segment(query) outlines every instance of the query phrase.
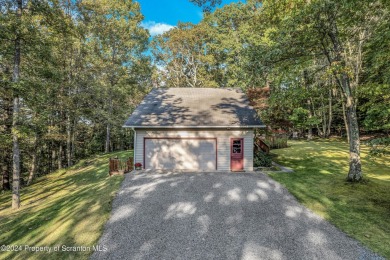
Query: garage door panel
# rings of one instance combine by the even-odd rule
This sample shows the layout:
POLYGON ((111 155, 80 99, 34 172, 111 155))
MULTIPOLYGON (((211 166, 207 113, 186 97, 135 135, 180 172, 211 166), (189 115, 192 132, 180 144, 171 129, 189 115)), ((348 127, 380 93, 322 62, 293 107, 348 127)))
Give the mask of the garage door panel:
POLYGON ((216 170, 216 139, 145 139, 145 168, 150 169, 180 169, 203 170, 216 170))

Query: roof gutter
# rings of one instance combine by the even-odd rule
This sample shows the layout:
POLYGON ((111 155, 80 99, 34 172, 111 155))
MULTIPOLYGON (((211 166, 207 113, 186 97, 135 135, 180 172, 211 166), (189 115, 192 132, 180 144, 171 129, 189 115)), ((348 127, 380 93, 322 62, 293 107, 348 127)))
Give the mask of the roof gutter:
POLYGON ((130 128, 134 130, 135 128, 142 129, 148 129, 152 128, 161 129, 189 129, 187 128, 196 129, 229 129, 256 128, 264 128, 267 126, 265 125, 256 125, 236 126, 135 126, 123 125, 122 127, 126 128, 130 128))

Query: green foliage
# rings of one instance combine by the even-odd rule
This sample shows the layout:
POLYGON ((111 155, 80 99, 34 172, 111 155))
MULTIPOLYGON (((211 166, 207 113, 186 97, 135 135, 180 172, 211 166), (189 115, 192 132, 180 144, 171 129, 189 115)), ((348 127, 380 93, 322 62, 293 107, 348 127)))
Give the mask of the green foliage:
POLYGON ((379 138, 374 138, 366 142, 370 149, 369 152, 369 156, 375 159, 375 158, 380 157, 385 157, 390 155, 390 137, 383 137, 379 138))
POLYGON ((362 85, 358 92, 360 100, 362 104, 360 108, 364 116, 363 124, 366 130, 390 130, 390 108, 388 104, 390 103, 390 84, 373 84, 368 84, 362 85))
POLYGON ((207 42, 211 39, 206 29, 202 24, 196 25, 189 23, 179 23, 177 27, 154 38, 151 44, 153 54, 157 65, 164 68, 159 71, 159 84, 168 87, 215 87, 216 83, 212 78, 211 69, 214 62, 212 56, 206 46, 207 42))
POLYGON ((21 98, 20 118, 17 129, 21 149, 22 171, 25 177, 33 166, 32 158, 36 155, 39 171, 37 175, 46 174, 58 168, 69 166, 82 158, 104 150, 108 131, 110 135, 108 151, 119 150, 130 147, 132 133, 122 128, 122 124, 152 85, 151 77, 152 69, 151 60, 143 53, 147 50, 149 34, 146 29, 141 27, 142 16, 139 4, 131 1, 56 1, 52 2, 42 1, 23 1, 22 21, 18 23, 15 13, 15 1, 1 1, 0 19, 0 139, 5 141, 0 143, 0 168, 5 169, 4 174, 12 172, 10 156, 13 148, 10 144, 12 115, 12 101, 15 95, 21 98), (22 39, 21 51, 20 80, 18 84, 12 83, 12 72, 15 50, 14 41, 19 33, 22 39))
POLYGON ((271 167, 272 165, 272 159, 270 155, 265 153, 261 151, 260 151, 254 155, 254 159, 253 164, 254 162, 254 167, 271 167))
POLYGON ((293 123, 293 124, 299 128, 306 126, 307 124, 309 112, 308 110, 301 107, 299 107, 294 109, 292 114, 289 118, 293 123))
POLYGON ((202 8, 204 12, 209 12, 218 5, 221 4, 222 1, 220 0, 191 0, 189 1, 197 5, 202 8))
POLYGON ((214 62, 212 65, 212 72, 219 87, 232 87, 245 89, 249 86, 255 85, 259 75, 255 74, 249 62, 248 51, 249 46, 253 45, 261 38, 256 34, 252 34, 252 28, 250 21, 253 16, 253 11, 250 6, 240 3, 232 3, 223 7, 208 15, 201 21, 206 25, 207 32, 210 36, 210 40, 207 44, 207 48, 214 58, 214 62))
POLYGON ((204 19, 200 23, 196 25, 188 23, 179 23, 177 27, 159 36, 154 37, 151 46, 153 55, 156 62, 161 67, 159 80, 160 84, 169 87, 234 87, 244 89, 253 84, 257 84, 259 76, 251 67, 248 57, 248 46, 256 44, 255 41, 259 39, 257 35, 252 33, 251 28, 250 20, 253 16, 253 12, 250 6, 240 3, 232 3, 205 15, 204 19))
MULTIPOLYGON (((346 101, 345 95, 355 96, 355 92, 359 90, 361 82, 378 81, 385 82, 390 77, 384 77, 388 71, 389 66, 384 63, 388 56, 387 39, 389 35, 389 30, 386 26, 389 16, 389 12, 380 1, 371 2, 363 1, 296 1, 284 2, 269 0, 263 1, 252 19, 259 22, 254 23, 254 29, 262 38, 261 44, 250 46, 253 63, 257 64, 258 74, 266 73, 272 89, 268 110, 262 112, 264 120, 276 127, 283 127, 283 119, 291 119, 295 127, 316 128, 320 134, 331 124, 336 128, 343 128, 343 118, 342 103, 346 101), (341 84, 340 78, 349 77, 351 90, 345 91, 340 88, 346 84, 341 84), (338 35, 332 35, 332 27, 338 31, 338 35), (302 121, 309 118, 306 122, 302 121)), ((389 113, 381 108, 371 110, 366 115, 371 118, 382 118, 377 121, 369 120, 366 124, 370 124, 377 129, 387 128, 382 119, 389 113)), ((255 6, 255 0, 248 3, 255 6)), ((382 94, 387 87, 383 87, 382 94)))

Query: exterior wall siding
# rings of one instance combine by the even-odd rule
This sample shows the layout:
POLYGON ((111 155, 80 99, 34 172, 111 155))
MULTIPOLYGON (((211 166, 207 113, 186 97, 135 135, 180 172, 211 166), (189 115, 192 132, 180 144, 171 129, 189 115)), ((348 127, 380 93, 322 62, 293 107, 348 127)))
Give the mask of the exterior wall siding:
POLYGON ((200 137, 217 138, 217 171, 230 171, 230 138, 244 138, 244 171, 253 171, 253 140, 254 134, 253 129, 229 130, 189 130, 170 130, 136 129, 136 137, 134 151, 134 161, 143 163, 144 150, 144 138, 147 137, 200 137))

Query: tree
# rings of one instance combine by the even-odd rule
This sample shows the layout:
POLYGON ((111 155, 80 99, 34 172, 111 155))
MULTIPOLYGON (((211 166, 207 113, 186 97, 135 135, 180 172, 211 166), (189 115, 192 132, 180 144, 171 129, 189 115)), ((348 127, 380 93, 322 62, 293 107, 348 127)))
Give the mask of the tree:
POLYGON ((350 164, 348 176, 348 181, 360 181, 363 175, 361 170, 359 128, 356 107, 356 90, 359 85, 359 77, 361 71, 360 58, 354 59, 355 55, 361 55, 361 48, 365 41, 367 26, 377 14, 372 12, 370 3, 350 1, 296 1, 288 3, 277 3, 273 1, 263 1, 263 12, 275 29, 271 36, 273 40, 274 57, 270 57, 271 61, 277 62, 283 60, 297 59, 302 61, 322 56, 327 60, 327 70, 331 73, 343 95, 347 118, 347 122, 350 139, 350 164), (355 10, 364 10, 364 12, 355 12, 355 10))
POLYGON ((20 166, 20 160, 19 137, 19 119, 20 101, 20 97, 18 91, 18 85, 20 82, 20 74, 21 52, 21 39, 22 21, 23 5, 22 0, 17 0, 16 13, 15 29, 14 44, 14 59, 12 79, 14 94, 13 100, 12 131, 13 155, 13 177, 12 200, 12 208, 17 210, 20 206, 20 179, 21 175, 20 166))
POLYGON ((189 1, 199 6, 200 7, 202 7, 204 12, 211 12, 212 9, 216 6, 220 4, 221 4, 222 0, 191 0, 189 1))
POLYGON ((205 16, 202 22, 207 26, 205 31, 209 39, 206 46, 208 51, 213 57, 213 63, 209 65, 217 83, 221 87, 232 87, 244 89, 265 83, 260 79, 264 76, 254 71, 253 64, 249 62, 251 58, 249 51, 251 47, 257 44, 261 39, 259 35, 253 33, 250 21, 253 19, 254 15, 253 9, 248 5, 240 3, 231 3, 205 16))
POLYGON ((152 44, 152 50, 156 63, 162 68, 160 72, 162 75, 162 83, 169 87, 216 87, 216 82, 212 79, 211 72, 214 61, 206 44, 211 40, 207 30, 204 24, 194 25, 190 23, 179 23, 177 27, 161 35, 154 38, 152 44))
POLYGON ((121 1, 93 1, 85 4, 90 21, 91 31, 90 43, 96 52, 97 56, 96 62, 98 67, 102 74, 99 78, 99 85, 104 91, 104 105, 102 113, 106 120, 105 125, 106 125, 105 152, 112 152, 111 138, 112 126, 116 118, 115 108, 121 108, 121 103, 118 98, 121 94, 119 91, 123 84, 131 84, 131 70, 140 65, 140 61, 149 62, 141 55, 146 49, 149 35, 147 31, 140 26, 143 17, 140 11, 140 7, 138 3, 129 1, 125 2, 121 1))
POLYGON ((131 134, 121 127, 127 116, 142 99, 151 86, 152 67, 149 60, 143 53, 146 49, 149 35, 140 25, 142 18, 138 3, 118 1, 71 1, 65 0, 52 2, 40 1, 3 1, 0 10, 0 164, 2 185, 1 189, 6 190, 13 186, 14 194, 13 206, 17 208, 20 204, 19 190, 21 186, 31 184, 36 176, 44 175, 61 168, 70 166, 79 159, 101 151, 109 144, 109 150, 130 148, 131 134), (107 123, 109 123, 109 143, 106 136, 107 123), (9 178, 11 171, 15 172, 13 178, 9 178), (99 29, 107 28, 106 32, 99 29))
POLYGON ((0 159, 1 181, 1 189, 6 190, 11 190, 11 184, 10 177, 12 170, 12 125, 13 103, 13 97, 11 85, 12 78, 11 73, 12 69, 13 45, 14 45, 12 41, 7 39, 11 39, 11 32, 8 30, 4 30, 5 25, 9 22, 3 15, 0 15, 0 22, 1 26, 0 35, 0 41, 2 48, 0 48, 0 159))

